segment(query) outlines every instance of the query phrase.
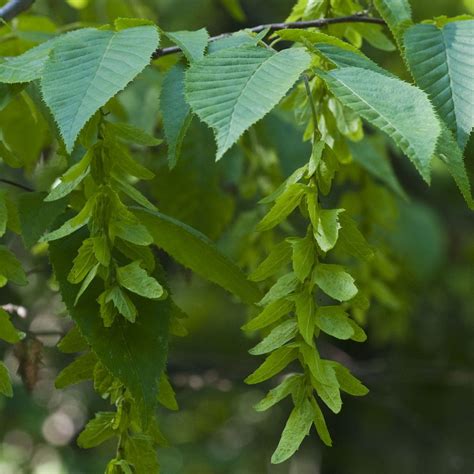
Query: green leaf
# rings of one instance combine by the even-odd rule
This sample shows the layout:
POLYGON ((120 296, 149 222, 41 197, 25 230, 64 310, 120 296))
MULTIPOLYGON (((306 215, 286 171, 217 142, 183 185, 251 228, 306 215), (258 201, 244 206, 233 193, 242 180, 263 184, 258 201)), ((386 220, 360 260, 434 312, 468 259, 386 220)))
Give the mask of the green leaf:
POLYGON ((118 237, 127 242, 140 246, 147 246, 153 244, 153 237, 144 225, 142 225, 138 219, 121 203, 117 199, 117 205, 114 210, 113 217, 109 228, 109 232, 112 238, 118 237))
POLYGON ((59 342, 57 346, 60 351, 64 353, 71 353, 80 352, 86 350, 88 346, 86 341, 80 332, 78 325, 74 325, 69 331, 59 342))
POLYGON ((381 142, 381 140, 371 139, 367 137, 358 142, 349 142, 350 151, 355 161, 379 180, 387 185, 391 190, 402 198, 407 199, 406 194, 399 182, 392 165, 386 153, 386 148, 381 142))
POLYGON ((244 10, 243 10, 239 0, 221 0, 221 2, 234 19, 240 22, 242 22, 246 20, 246 16, 244 10))
POLYGON ((363 261, 369 261, 374 255, 374 254, 363 234, 359 230, 356 223, 347 213, 343 213, 339 218, 342 228, 341 227, 338 243, 338 248, 350 255, 352 255, 363 261))
POLYGON ((24 334, 18 331, 12 323, 11 323, 9 314, 4 310, 0 307, 0 339, 1 339, 11 344, 15 344, 19 342, 24 334))
POLYGON ((78 446, 82 448, 92 448, 98 446, 114 436, 118 436, 119 432, 113 429, 113 424, 116 413, 110 412, 97 412, 94 418, 88 422, 84 429, 80 434, 77 440, 78 446))
POLYGON ((293 308, 293 301, 283 299, 279 299, 269 304, 255 317, 243 326, 242 325, 242 329, 246 331, 254 331, 260 329, 269 325, 277 321, 290 312, 293 308))
POLYGON ((419 89, 400 80, 366 69, 351 67, 347 67, 324 73, 320 71, 318 73, 326 82, 332 93, 345 105, 353 110, 372 124, 388 134, 402 150, 413 162, 424 179, 429 183, 430 177, 431 161, 441 129, 432 105, 424 92, 419 89), (404 100, 400 101, 401 96, 404 100))
POLYGON ((47 202, 58 200, 68 195, 77 188, 82 181, 88 176, 90 170, 89 166, 94 155, 95 148, 92 148, 87 151, 82 159, 68 170, 61 178, 61 182, 55 187, 52 190, 44 200, 47 202))
POLYGON ((254 409, 259 412, 267 410, 291 394, 296 393, 299 388, 303 385, 304 381, 304 376, 295 374, 289 376, 285 378, 283 382, 273 389, 269 391, 265 397, 258 404, 254 406, 254 409))
POLYGON ((132 464, 134 468, 134 473, 139 474, 157 473, 160 472, 157 457, 157 452, 151 437, 143 435, 134 435, 127 438, 127 442, 125 444, 125 449, 124 458, 132 464))
POLYGON ((324 372, 324 378, 327 383, 324 383, 317 379, 314 380, 315 384, 314 385, 318 395, 323 401, 335 414, 339 413, 342 407, 342 402, 339 387, 339 383, 336 377, 334 369, 329 365, 329 361, 321 360, 321 364, 324 372))
POLYGON ((148 209, 153 210, 157 210, 156 206, 147 199, 137 188, 130 184, 124 179, 114 176, 114 181, 118 190, 121 191, 134 201, 136 203, 148 209))
POLYGON ((305 399, 302 404, 295 407, 291 412, 281 436, 278 446, 272 456, 271 461, 274 464, 278 464, 283 462, 290 458, 299 448, 305 437, 309 434, 313 421, 313 410, 309 401, 305 399))
POLYGON ((222 50, 233 48, 240 46, 256 46, 258 42, 255 36, 246 31, 239 31, 220 39, 214 41, 210 41, 208 45, 208 56, 222 50))
POLYGON ((410 5, 408 0, 374 0, 374 4, 382 17, 386 22, 398 43, 400 50, 403 44, 403 33, 412 23, 412 18, 410 5))
POLYGON ((165 297, 166 293, 163 287, 158 282, 156 279, 148 275, 147 271, 140 266, 140 262, 135 261, 123 267, 118 268, 116 273, 119 284, 128 290, 143 297, 153 299, 157 299, 165 297))
POLYGON ((309 345, 313 344, 315 325, 316 325, 315 312, 315 303, 313 294, 307 291, 304 291, 295 296, 296 313, 299 331, 304 339, 309 345))
POLYGON ((11 398, 13 395, 13 390, 8 370, 4 363, 0 360, 0 393, 6 396, 11 398))
MULTIPOLYGON (((0 245, 0 277, 2 277, 3 276, 6 281, 10 281, 17 285, 24 286, 28 284, 28 281, 25 273, 19 261, 12 252, 2 245, 0 245)), ((0 282, 2 279, 0 278, 0 282)), ((0 287, 4 285, 0 285, 0 287)))
POLYGON ((185 70, 184 66, 178 63, 166 75, 164 79, 160 97, 160 108, 162 115, 164 132, 168 146, 168 162, 171 169, 177 164, 181 152, 181 148, 184 138, 192 120, 192 116, 190 107, 185 100, 185 88, 184 84, 185 74, 185 70))
POLYGON ((91 268, 85 277, 83 281, 74 303, 76 305, 79 300, 84 293, 97 275, 98 271, 99 271, 100 265, 98 262, 96 265, 91 268))
POLYGON ((289 16, 287 17, 286 22, 291 22, 301 20, 309 20, 317 18, 321 15, 323 9, 327 9, 326 0, 298 0, 293 7, 291 12, 289 16))
POLYGON ((290 240, 292 248, 292 260, 294 272, 300 281, 303 282, 311 272, 315 259, 316 251, 313 239, 312 233, 308 232, 304 239, 296 238, 290 240))
POLYGON ((299 204, 305 193, 305 187, 298 183, 291 184, 277 197, 273 206, 258 225, 256 230, 260 232, 271 229, 287 218, 299 204))
POLYGON ((298 333, 297 324, 294 319, 290 319, 277 326, 258 344, 248 351, 253 355, 262 355, 271 352, 289 342, 298 333))
POLYGON ((20 225, 20 221, 18 205, 18 198, 12 196, 8 193, 4 193, 4 202, 6 210, 7 216, 6 224, 8 229, 17 234, 21 235, 22 231, 20 225))
POLYGON ((64 212, 67 203, 65 199, 52 202, 43 202, 47 194, 38 192, 32 193, 27 193, 21 194, 19 202, 19 215, 23 240, 26 247, 31 248, 53 224, 60 214, 64 212))
POLYGON ((46 61, 52 48, 56 41, 56 39, 54 38, 33 48, 18 56, 6 58, 0 63, 0 82, 5 83, 23 83, 32 81, 39 78, 41 75, 46 61))
POLYGON ((293 184, 298 183, 306 174, 308 169, 308 165, 299 168, 292 173, 276 190, 269 195, 259 201, 260 204, 269 204, 273 202, 293 184))
POLYGON ((205 28, 201 28, 200 30, 192 31, 187 31, 165 32, 165 35, 181 49, 190 63, 197 61, 203 58, 209 39, 209 34, 205 28))
POLYGON ((354 279, 351 275, 344 271, 344 268, 338 265, 330 264, 319 264, 316 268, 314 274, 314 282, 330 297, 339 301, 348 301, 356 295, 358 290, 354 283, 354 279))
POLYGON ((0 192, 0 237, 1 237, 5 234, 7 227, 8 216, 8 212, 6 202, 5 194, 4 192, 0 192))
POLYGON ((291 362, 297 358, 297 352, 295 348, 287 347, 281 347, 270 354, 260 366, 250 375, 245 379, 245 383, 250 384, 256 384, 264 381, 272 377, 280 372, 291 362))
POLYGON ((298 279, 294 273, 291 272, 287 274, 280 277, 258 304, 262 306, 266 305, 282 298, 286 296, 295 291, 300 283, 298 279))
POLYGON ((472 52, 474 48, 474 20, 447 23, 441 30, 432 24, 419 24, 411 27, 405 33, 404 39, 406 59, 417 83, 430 97, 438 113, 451 130, 455 132, 459 146, 463 150, 466 145, 474 123, 474 60, 472 52))
POLYGON ((121 240, 117 240, 115 244, 116 248, 125 256, 130 260, 135 261, 140 261, 144 268, 151 272, 155 269, 155 257, 150 247, 140 246, 135 245, 121 240))
POLYGON ((348 320, 354 331, 354 333, 351 337, 351 340, 353 340, 357 342, 363 342, 367 340, 367 336, 365 332, 356 322, 351 319, 348 320))
POLYGON ((94 251, 92 239, 88 239, 84 240, 76 256, 73 261, 73 266, 68 276, 68 281, 74 284, 80 283, 87 275, 92 268, 97 264, 97 262, 94 251))
POLYGON ((158 402, 162 405, 170 410, 176 411, 179 409, 175 393, 171 384, 166 374, 164 372, 160 378, 158 394, 158 402))
POLYGON ((311 43, 316 44, 317 49, 321 45, 335 46, 337 51, 338 50, 342 49, 353 53, 362 57, 364 56, 356 47, 341 39, 318 31, 312 31, 301 29, 292 29, 290 28, 276 31, 276 34, 284 40, 298 42, 305 44, 311 43))
POLYGON ((396 46, 392 42, 385 33, 383 25, 372 24, 366 23, 367 24, 360 23, 352 26, 370 45, 382 51, 391 52, 396 50, 396 46))
POLYGON ((99 263, 105 267, 109 267, 111 256, 111 251, 109 245, 108 239, 106 235, 98 235, 91 238, 93 245, 93 250, 96 258, 99 263))
POLYGON ((352 375, 348 369, 339 363, 334 361, 328 361, 328 362, 334 370, 340 386, 341 390, 354 396, 362 396, 366 395, 370 390, 360 382, 357 378, 352 375))
POLYGON ((41 238, 39 242, 49 242, 61 239, 72 234, 76 232, 83 227, 89 222, 91 215, 92 209, 94 202, 94 198, 90 198, 85 205, 81 211, 75 216, 67 221, 57 229, 48 233, 41 238))
POLYGON ((148 229, 154 240, 155 244, 173 257, 176 261, 189 268, 204 278, 219 285, 237 296, 246 303, 254 303, 260 299, 260 292, 257 286, 248 280, 240 269, 223 255, 207 237, 188 226, 170 217, 156 211, 140 210, 134 210, 140 220, 148 229))
POLYGON ((301 342, 299 348, 301 354, 303 358, 304 364, 308 367, 311 374, 313 378, 321 383, 330 384, 331 382, 330 373, 329 376, 321 360, 318 352, 314 345, 314 343, 310 345, 304 342, 301 342))
POLYGON ((78 357, 68 366, 60 372, 55 381, 55 388, 61 389, 93 378, 93 371, 98 359, 94 352, 91 351, 78 357))
POLYGON ((320 53, 327 59, 339 68, 350 67, 356 67, 364 69, 368 69, 391 77, 395 77, 390 73, 381 67, 358 50, 356 48, 350 49, 341 45, 322 43, 318 42, 315 46, 320 53))
POLYGON ((96 301, 103 289, 99 283, 89 287, 77 306, 73 306, 78 288, 68 282, 67 278, 71 265, 71 256, 76 253, 85 236, 85 232, 80 232, 72 236, 50 244, 50 257, 63 299, 73 319, 79 327, 82 334, 105 367, 126 386, 135 400, 141 417, 144 422, 148 419, 157 403, 158 380, 164 368, 168 347, 168 327, 171 308, 169 300, 152 300, 134 297, 133 302, 138 311, 139 317, 135 324, 130 323, 123 318, 117 318, 111 328, 105 328, 99 314, 99 307, 96 301))
MULTIPOLYGON (((6 84, 0 83, 0 112, 10 103, 15 96, 21 93, 26 86, 25 84, 6 84)), ((0 75, 1 73, 1 62, 0 64, 0 75)))
MULTIPOLYGON (((115 286, 105 292, 98 300, 101 305, 105 305, 108 303, 112 302, 115 307, 120 314, 126 318, 130 322, 134 324, 137 316, 137 309, 132 301, 126 293, 119 286, 115 286)), ((103 316, 105 326, 110 327, 113 321, 110 321, 103 316)))
POLYGON ((317 309, 316 316, 316 323, 321 330, 330 335, 336 338, 344 340, 349 339, 354 335, 354 330, 350 322, 347 314, 341 306, 322 306, 317 309))
POLYGON ((155 177, 154 173, 136 161, 130 154, 127 147, 125 147, 120 142, 108 140, 106 143, 109 155, 115 158, 114 162, 117 167, 126 174, 128 174, 141 180, 149 180, 155 177))
POLYGON ((446 165, 470 209, 474 209, 474 201, 472 194, 470 182, 464 161, 463 154, 451 132, 443 122, 442 127, 442 132, 437 144, 436 154, 446 165))
POLYGON ((334 247, 338 239, 341 226, 339 222, 339 214, 345 211, 343 209, 334 209, 330 210, 320 210, 318 214, 318 224, 314 231, 315 238, 320 248, 323 252, 327 252, 334 247))
POLYGON ((271 248, 269 255, 253 272, 248 278, 254 281, 262 281, 270 277, 284 269, 287 264, 291 259, 292 249, 288 242, 283 241, 271 248))
POLYGON ((295 48, 287 49, 277 53, 265 48, 242 46, 223 50, 205 57, 192 65, 186 74, 186 97, 194 112, 206 123, 214 129, 218 148, 216 158, 220 159, 248 128, 263 117, 275 107, 293 85, 302 73, 310 64, 310 56, 303 49, 295 48))
POLYGON ((312 396, 311 400, 311 404, 313 409, 313 421, 319 436, 326 446, 332 447, 332 440, 330 435, 325 421, 324 416, 319 406, 314 398, 312 396))
POLYGON ((57 122, 68 152, 72 151, 77 136, 90 117, 112 97, 120 91, 140 72, 149 64, 151 55, 159 44, 159 36, 155 26, 141 26, 118 31, 88 29, 83 31, 80 37, 64 37, 55 45, 53 53, 46 62, 41 80, 43 96, 57 122))
POLYGON ((135 144, 143 146, 156 146, 161 144, 163 140, 156 138, 140 128, 134 126, 130 124, 124 123, 120 123, 106 122, 106 127, 109 133, 111 133, 115 137, 127 143, 135 144))

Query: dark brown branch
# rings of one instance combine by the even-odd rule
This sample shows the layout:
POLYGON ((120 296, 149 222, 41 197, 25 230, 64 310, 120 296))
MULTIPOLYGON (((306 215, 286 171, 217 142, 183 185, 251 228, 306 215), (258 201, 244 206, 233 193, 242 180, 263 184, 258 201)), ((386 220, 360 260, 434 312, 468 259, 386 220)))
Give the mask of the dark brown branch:
MULTIPOLYGON (((274 23, 259 25, 245 30, 256 34, 262 32, 268 29, 268 33, 285 29, 295 29, 318 28, 325 27, 331 25, 345 23, 371 23, 373 24, 386 25, 383 19, 366 16, 365 12, 349 16, 334 18, 325 18, 313 20, 283 23, 274 23)), ((171 46, 173 47, 160 48, 155 51, 152 56, 153 60, 163 56, 181 52, 181 49, 177 46, 171 46)), ((210 38, 210 41, 215 41, 230 36, 232 32, 224 33, 210 38)))
POLYGON ((17 16, 31 7, 35 0, 12 0, 0 8, 0 19, 6 22, 11 20, 17 16))
POLYGON ((11 180, 3 178, 0 178, 0 183, 8 184, 8 185, 16 187, 29 192, 34 192, 34 189, 33 189, 26 185, 21 184, 11 180))

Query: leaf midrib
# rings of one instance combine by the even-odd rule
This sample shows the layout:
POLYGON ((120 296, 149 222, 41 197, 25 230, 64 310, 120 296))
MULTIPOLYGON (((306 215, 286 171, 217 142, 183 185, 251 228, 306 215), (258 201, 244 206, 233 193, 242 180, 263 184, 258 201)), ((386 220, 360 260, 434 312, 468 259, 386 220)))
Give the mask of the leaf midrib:
POLYGON ((113 41, 117 33, 113 33, 108 42, 105 49, 101 56, 100 60, 93 77, 90 78, 89 82, 85 91, 80 101, 76 111, 74 115, 74 120, 70 122, 69 130, 68 131, 68 135, 70 135, 72 130, 76 129, 76 121, 79 114, 82 110, 85 102, 85 99, 88 95, 91 87, 98 75, 99 71, 101 68, 105 57, 107 53, 110 49, 113 41))
POLYGON ((233 126, 234 122, 234 116, 235 110, 240 100, 244 95, 248 87, 250 82, 260 69, 265 65, 267 61, 275 57, 279 53, 273 54, 265 59, 254 71, 247 79, 241 93, 236 99, 231 111, 229 125, 224 146, 223 146, 221 151, 226 150, 229 146, 229 140, 233 126))

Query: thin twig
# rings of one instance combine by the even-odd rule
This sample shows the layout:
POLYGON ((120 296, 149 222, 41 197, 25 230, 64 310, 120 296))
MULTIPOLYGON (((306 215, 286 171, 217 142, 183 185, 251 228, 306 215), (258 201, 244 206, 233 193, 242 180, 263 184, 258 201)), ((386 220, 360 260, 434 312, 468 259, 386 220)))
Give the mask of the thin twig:
POLYGON ((3 178, 0 178, 0 182, 6 184, 16 187, 29 192, 34 192, 34 189, 26 185, 21 184, 11 180, 3 178))
MULTIPOLYGON (((366 16, 365 12, 354 14, 354 15, 335 18, 327 18, 305 21, 274 23, 259 25, 245 30, 249 32, 258 33, 268 29, 268 33, 285 29, 296 29, 319 28, 335 24, 348 23, 371 23, 373 24, 386 25, 383 19, 366 16)), ((181 52, 181 48, 177 46, 171 46, 173 47, 159 48, 153 53, 152 58, 156 59, 164 56, 181 52)), ((234 32, 228 32, 210 38, 211 42, 230 36, 234 32)))
POLYGON ((31 7, 35 0, 10 0, 7 4, 0 8, 0 19, 6 22, 11 20, 17 16, 31 7))

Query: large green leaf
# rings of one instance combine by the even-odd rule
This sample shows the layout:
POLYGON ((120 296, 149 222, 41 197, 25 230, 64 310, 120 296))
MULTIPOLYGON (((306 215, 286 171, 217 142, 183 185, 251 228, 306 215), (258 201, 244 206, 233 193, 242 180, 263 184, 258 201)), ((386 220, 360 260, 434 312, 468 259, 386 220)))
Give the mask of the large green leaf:
POLYGON ((245 302, 254 303, 260 299, 261 295, 257 285, 249 281, 241 270, 218 250, 208 238, 199 232, 183 223, 161 213, 142 209, 136 209, 135 213, 143 224, 147 227, 156 245, 168 253, 180 263, 189 268, 201 276, 219 285, 237 296, 245 302))
POLYGON ((402 39, 404 31, 411 25, 412 21, 411 12, 411 8, 408 0, 374 0, 374 4, 377 9, 391 30, 400 47, 402 46, 402 39))
POLYGON ((405 34, 405 46, 406 58, 417 84, 429 95, 439 114, 451 130, 455 132, 461 151, 465 147, 474 124, 474 20, 448 23, 441 29, 431 24, 418 24, 408 29, 405 34))
POLYGON ((171 169, 175 166, 180 156, 182 143, 191 122, 192 116, 189 105, 186 103, 184 95, 184 86, 185 68, 180 64, 176 64, 167 74, 164 79, 160 98, 160 109, 162 114, 163 126, 168 148, 168 162, 171 169))
POLYGON ((38 192, 31 193, 29 192, 21 195, 19 205, 19 214, 23 241, 27 247, 32 247, 52 225, 59 215, 65 210, 67 203, 65 199, 49 202, 43 202, 48 193, 38 192))
POLYGON ((474 210, 474 204, 469 177, 467 173, 462 152, 457 143, 451 131, 447 128, 446 124, 442 123, 442 131, 437 144, 436 154, 446 165, 449 171, 456 183, 466 202, 470 208, 474 210))
POLYGON ((349 145, 351 153, 355 161, 374 176, 386 184, 390 189, 401 197, 406 199, 406 194, 399 182, 392 165, 386 153, 386 145, 378 138, 383 138, 382 136, 370 138, 366 137, 362 140, 358 142, 351 142, 349 145))
POLYGON ((347 67, 327 72, 317 72, 327 83, 331 91, 342 103, 356 112, 362 117, 389 135, 415 165, 425 181, 430 182, 430 165, 441 129, 439 121, 427 96, 423 91, 398 79, 387 76, 374 71, 356 67, 347 67))
POLYGON ((7 83, 18 83, 29 82, 40 77, 47 59, 56 39, 54 38, 33 48, 18 56, 5 58, 3 60, 0 64, 0 82, 7 83))
POLYGON ((26 83, 40 78, 47 60, 52 50, 58 43, 66 40, 86 38, 91 31, 97 31, 92 28, 84 28, 72 31, 57 37, 55 37, 28 50, 24 53, 18 56, 10 57, 5 57, 0 64, 0 82, 7 83, 26 83))
POLYGON ((111 98, 126 86, 149 63, 151 55, 159 44, 159 34, 154 26, 141 26, 118 31, 87 29, 79 37, 65 37, 55 45, 53 53, 46 62, 41 80, 43 95, 57 122, 68 152, 72 151, 77 135, 91 116, 111 98))
POLYGON ((193 64, 186 74, 186 96, 194 112, 215 131, 217 143, 217 159, 221 158, 226 151, 238 140, 242 133, 274 108, 303 72, 310 65, 310 56, 302 49, 296 48, 284 50, 277 53, 265 48, 244 46, 226 49, 210 55, 193 64))
POLYGON ((119 317, 110 328, 104 327, 96 300, 103 290, 98 280, 88 288, 75 307, 74 304, 79 287, 66 281, 72 265, 71 255, 75 255, 85 237, 85 232, 78 232, 73 235, 50 244, 50 257, 63 299, 72 318, 76 323, 82 334, 105 367, 127 387, 138 404, 143 417, 149 416, 156 405, 159 378, 164 369, 168 347, 168 327, 171 308, 169 299, 161 301, 145 299, 134 295, 130 295, 138 311, 137 321, 133 324, 119 317))

